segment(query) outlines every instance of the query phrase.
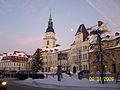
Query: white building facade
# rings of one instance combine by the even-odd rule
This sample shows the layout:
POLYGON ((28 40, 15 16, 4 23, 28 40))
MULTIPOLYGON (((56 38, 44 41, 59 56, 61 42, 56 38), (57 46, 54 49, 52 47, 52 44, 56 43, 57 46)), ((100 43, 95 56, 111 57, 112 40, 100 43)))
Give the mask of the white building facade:
POLYGON ((72 64, 71 62, 71 70, 74 74, 75 73, 82 70, 89 70, 88 57, 88 50, 89 42, 88 38, 87 38, 89 34, 88 34, 87 30, 84 25, 85 24, 81 24, 78 29, 75 35, 75 40, 71 45, 71 52, 70 50, 71 54, 70 56, 69 56, 71 60, 72 64))
POLYGON ((26 70, 27 68, 28 57, 27 54, 24 53, 20 51, 13 51, 15 52, 8 53, 4 53, 2 56, 0 63, 0 70, 26 70))

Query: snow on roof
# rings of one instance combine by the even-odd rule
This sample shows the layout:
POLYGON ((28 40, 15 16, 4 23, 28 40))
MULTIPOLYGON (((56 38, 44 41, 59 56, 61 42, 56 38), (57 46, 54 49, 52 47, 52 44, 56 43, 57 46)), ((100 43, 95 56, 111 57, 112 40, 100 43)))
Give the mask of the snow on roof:
POLYGON ((24 52, 18 51, 13 51, 15 52, 4 53, 3 56, 18 56, 23 57, 27 57, 27 56, 24 52))
POLYGON ((48 51, 53 50, 54 52, 57 48, 58 51, 62 51, 70 48, 70 46, 65 48, 62 46, 57 46, 59 47, 47 48, 46 47, 42 48, 43 51, 47 50, 48 51))
POLYGON ((110 37, 103 37, 102 41, 103 40, 113 40, 119 37, 120 37, 120 35, 118 36, 111 36, 107 35, 110 37))
MULTIPOLYGON (((119 34, 118 32, 119 35, 116 35, 112 33, 105 33, 101 35, 102 41, 107 40, 113 40, 117 38, 120 38, 120 32, 119 34)), ((95 35, 91 35, 90 37, 89 35, 89 40, 91 44, 95 44, 97 39, 97 36, 95 35)))

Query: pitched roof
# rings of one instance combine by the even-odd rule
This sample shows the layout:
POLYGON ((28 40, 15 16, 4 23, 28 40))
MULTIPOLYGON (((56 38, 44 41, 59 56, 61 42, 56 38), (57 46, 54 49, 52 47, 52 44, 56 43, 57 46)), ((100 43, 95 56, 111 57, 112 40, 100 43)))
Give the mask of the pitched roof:
POLYGON ((53 24, 51 14, 51 13, 50 11, 50 15, 48 23, 48 29, 47 27, 46 32, 53 32, 54 34, 53 24))
POLYGON ((48 27, 46 30, 46 32, 53 32, 54 34, 54 30, 53 27, 48 27))
POLYGON ((81 24, 78 29, 75 35, 75 36, 81 33, 83 33, 83 39, 85 40, 89 34, 84 24, 81 24))

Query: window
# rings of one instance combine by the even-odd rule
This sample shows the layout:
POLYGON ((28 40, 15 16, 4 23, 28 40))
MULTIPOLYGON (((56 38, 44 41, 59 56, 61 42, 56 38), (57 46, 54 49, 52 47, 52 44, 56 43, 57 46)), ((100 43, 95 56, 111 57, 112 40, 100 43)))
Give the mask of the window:
POLYGON ((83 65, 83 70, 85 70, 85 65, 83 65))
POLYGON ((49 45, 49 41, 47 41, 47 45, 49 45))
POLYGON ((87 51, 88 49, 88 47, 87 46, 83 46, 83 51, 87 51))
POLYGON ((14 65, 15 67, 15 62, 14 65))
POLYGON ((86 60, 87 58, 87 54, 83 54, 83 58, 81 59, 86 60))
POLYGON ((87 69, 87 64, 86 66, 86 71, 87 69))

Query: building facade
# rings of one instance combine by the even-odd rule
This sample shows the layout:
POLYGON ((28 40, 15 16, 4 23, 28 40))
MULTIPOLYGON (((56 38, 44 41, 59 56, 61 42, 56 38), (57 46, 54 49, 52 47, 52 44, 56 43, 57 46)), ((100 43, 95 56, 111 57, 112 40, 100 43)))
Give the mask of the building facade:
POLYGON ((89 66, 88 61, 88 50, 89 42, 88 38, 87 38, 89 34, 88 34, 87 30, 84 25, 85 24, 81 24, 78 29, 75 35, 75 41, 74 41, 72 45, 71 43, 71 52, 70 50, 71 54, 70 56, 69 56, 71 60, 72 64, 71 62, 71 70, 74 74, 75 73, 82 70, 89 70, 89 68, 88 64, 89 66))
POLYGON ((13 51, 15 52, 7 53, 2 54, 2 57, 0 63, 0 70, 26 70, 27 69, 27 65, 28 59, 29 61, 28 55, 23 52, 19 51, 13 51))
POLYGON ((70 46, 68 49, 60 50, 60 46, 56 46, 56 43, 55 32, 53 28, 53 24, 51 16, 51 13, 49 18, 48 25, 48 26, 45 33, 45 37, 43 38, 44 42, 44 46, 42 56, 43 54, 44 66, 44 72, 55 72, 57 71, 57 67, 60 63, 62 65, 62 69, 65 70, 70 69, 71 72, 75 73, 82 70, 89 70, 88 55, 88 49, 90 42, 88 38, 88 34, 89 35, 87 30, 85 26, 83 25, 85 24, 81 24, 78 29, 75 35, 75 41, 70 46), (65 53, 67 54, 67 58, 65 60, 61 60, 61 62, 58 58, 59 53, 65 53))
MULTIPOLYGON (((75 35, 75 40, 70 46, 68 49, 61 50, 60 48, 61 47, 56 45, 56 41, 55 32, 53 28, 53 23, 52 18, 50 13, 49 21, 48 22, 48 26, 45 32, 45 35, 43 39, 44 41, 44 48, 42 48, 42 53, 44 65, 43 66, 43 71, 46 72, 55 72, 57 71, 57 67, 60 65, 62 66, 62 70, 65 70, 70 69, 71 72, 76 73, 79 71, 84 70, 90 70, 92 72, 100 70, 99 68, 100 68, 99 64, 96 64, 95 62, 97 56, 95 56, 94 49, 99 46, 95 46, 91 48, 91 44, 94 43, 97 37, 96 35, 88 35, 90 34, 84 25, 85 24, 81 24, 78 29, 75 35), (65 60, 59 59, 59 53, 65 53, 67 58, 63 59, 65 60)), ((108 63, 106 64, 105 65, 105 70, 108 71, 108 70, 112 72, 118 72, 120 71, 119 66, 120 66, 119 59, 119 49, 120 49, 118 44, 117 43, 119 42, 119 38, 110 39, 111 37, 108 39, 106 39, 102 41, 104 45, 102 48, 105 49, 107 48, 106 53, 104 56, 105 63, 108 63)), ((116 37, 118 37, 119 36, 118 33, 116 37)))
MULTIPOLYGON (((108 35, 102 39, 102 50, 103 60, 104 68, 105 72, 116 73, 120 73, 120 56, 119 58, 120 54, 120 35, 119 35, 120 33, 114 33, 116 34, 111 36, 109 35, 108 35)), ((99 58, 99 55, 97 54, 98 52, 97 50, 99 46, 97 45, 92 45, 90 48, 89 55, 89 59, 90 71, 93 72, 97 72, 101 70, 101 62, 99 58)))
POLYGON ((68 59, 68 58, 63 59, 65 60, 58 60, 58 54, 61 53, 66 53, 68 56, 69 52, 69 49, 61 50, 60 49, 60 45, 56 44, 56 40, 55 33, 53 26, 53 20, 52 22, 51 12, 50 15, 48 23, 48 26, 46 30, 44 38, 43 37, 44 43, 44 48, 42 48, 42 53, 44 65, 43 66, 43 71, 46 72, 57 72, 57 68, 60 63, 62 65, 62 69, 65 70, 70 66, 68 62, 69 62, 68 59))

